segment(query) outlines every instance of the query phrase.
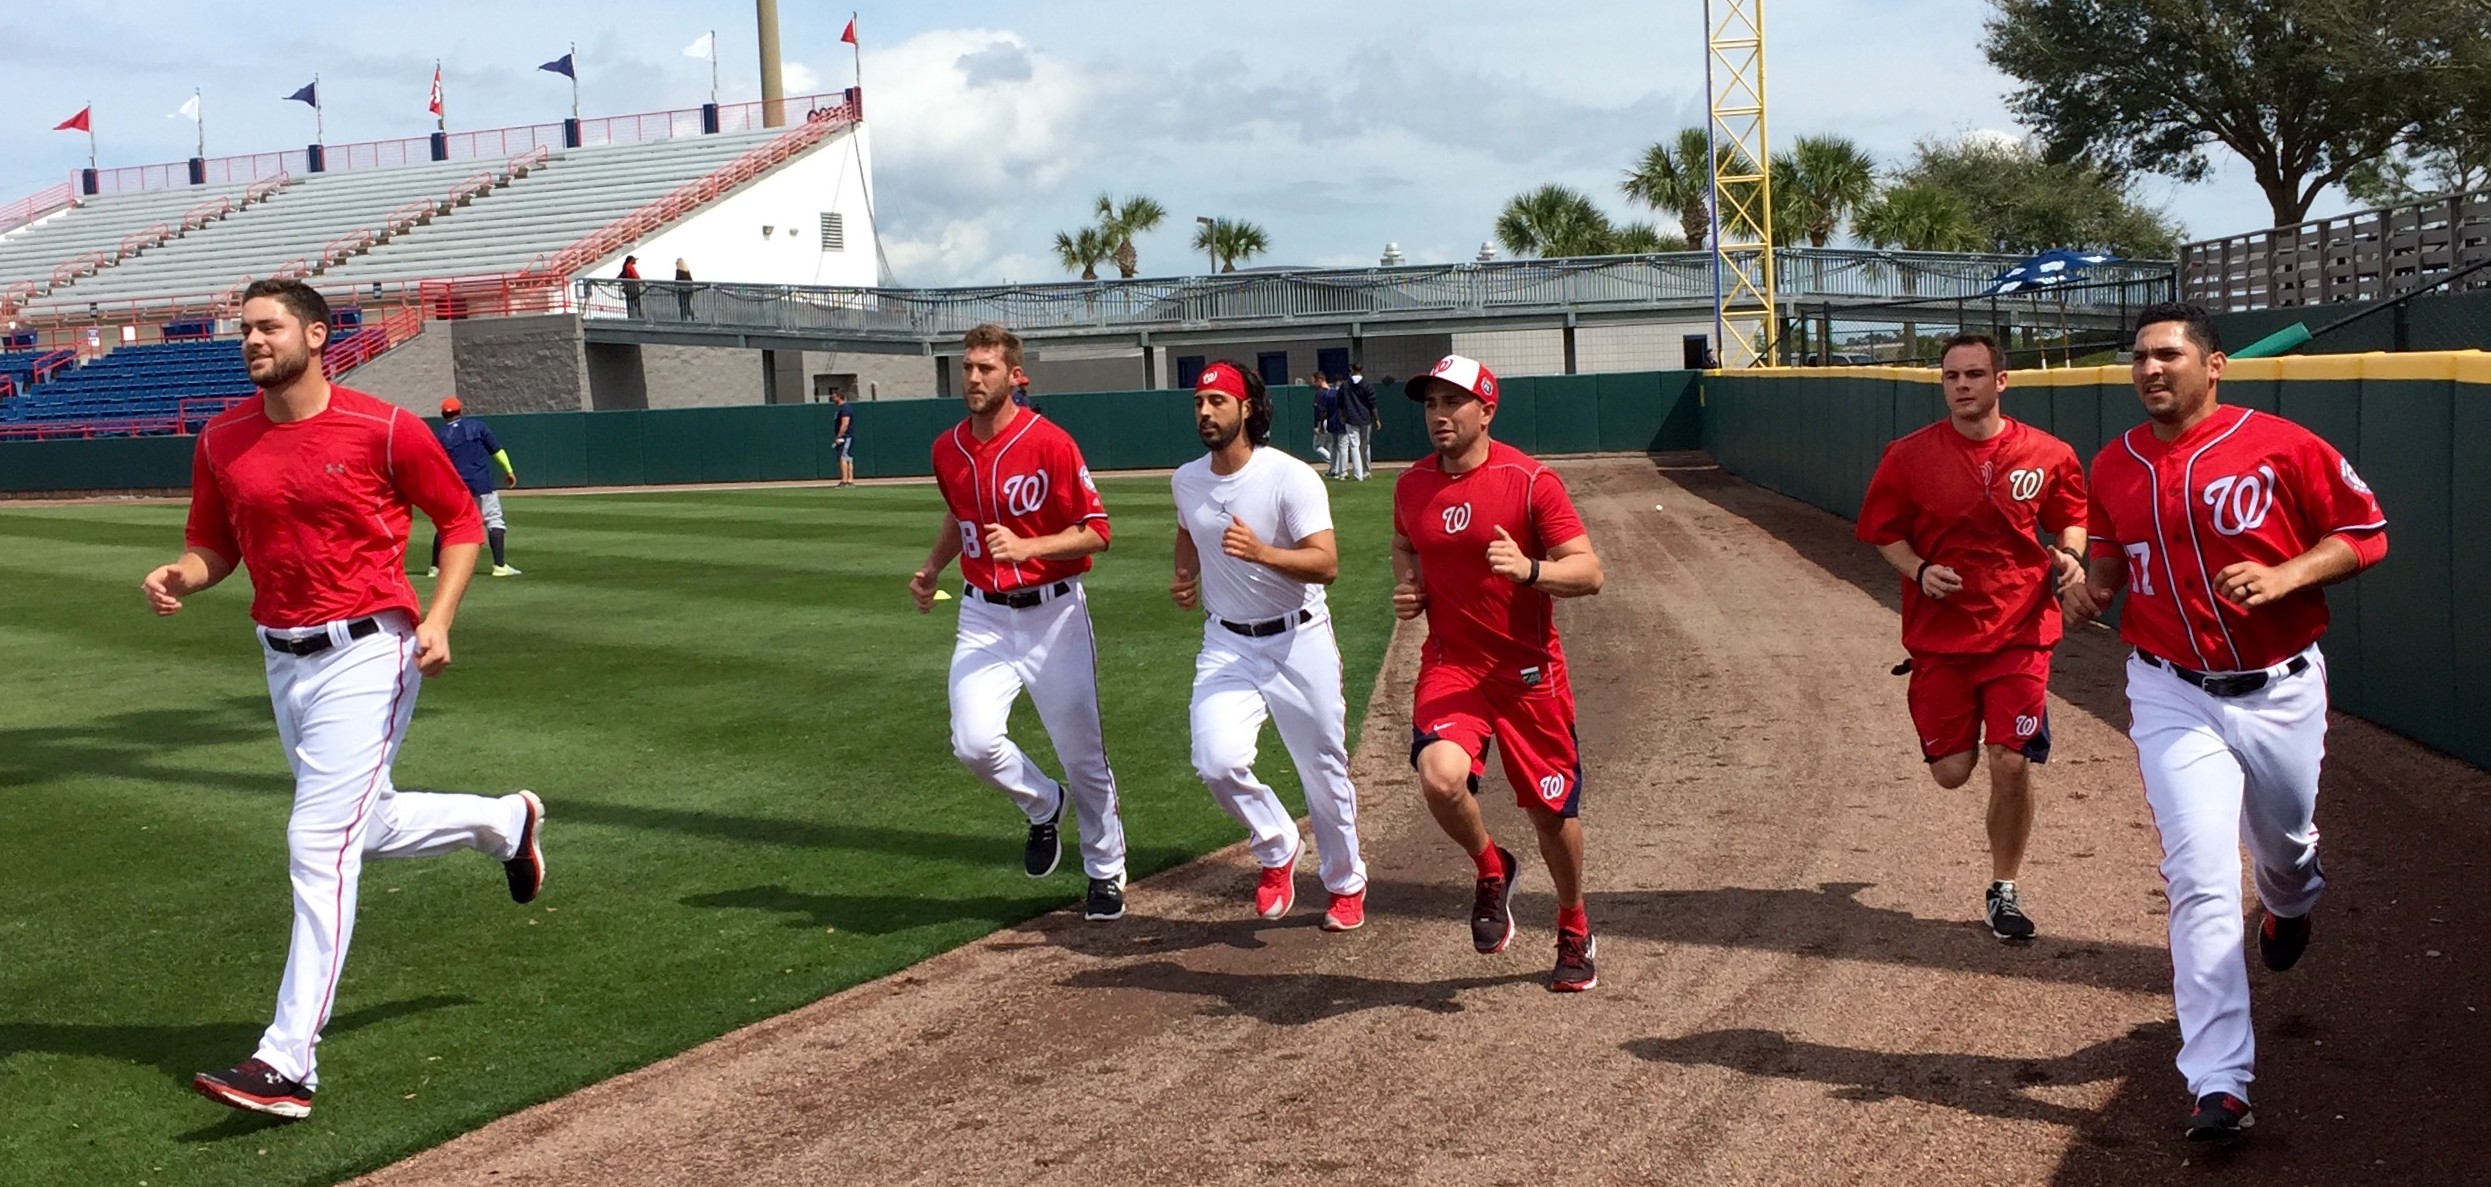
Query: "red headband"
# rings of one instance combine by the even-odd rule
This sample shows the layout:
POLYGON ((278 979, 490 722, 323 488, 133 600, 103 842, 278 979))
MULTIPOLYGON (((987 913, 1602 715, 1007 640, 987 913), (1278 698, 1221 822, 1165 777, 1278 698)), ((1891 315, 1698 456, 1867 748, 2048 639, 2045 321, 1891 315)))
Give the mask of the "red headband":
POLYGON ((1220 392, 1242 402, 1249 399, 1243 375, 1234 367, 1221 363, 1215 363, 1204 368, 1197 380, 1195 387, 1198 392, 1208 390, 1220 392))

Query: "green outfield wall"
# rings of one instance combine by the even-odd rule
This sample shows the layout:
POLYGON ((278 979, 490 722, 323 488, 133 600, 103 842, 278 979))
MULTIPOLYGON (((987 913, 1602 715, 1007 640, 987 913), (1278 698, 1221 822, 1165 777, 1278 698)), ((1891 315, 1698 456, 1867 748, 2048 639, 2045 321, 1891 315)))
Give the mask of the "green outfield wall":
MULTIPOLYGON (((2223 401, 2281 414, 2314 430, 2349 456, 2389 515, 2390 554, 2373 570, 2327 591, 2334 623, 2325 642, 2335 705, 2478 765, 2491 766, 2491 616, 2461 610, 2469 591, 2491 586, 2491 354, 2465 352, 2342 355, 2235 361, 2219 392, 2223 401)), ((1854 518, 1884 444, 1944 415, 1933 371, 1892 367, 1714 373, 1700 380, 1702 446, 1732 473, 1844 517, 1854 518)), ((2015 372, 2004 404, 2008 414, 2067 440, 2088 464, 2101 447, 2144 419, 2125 367, 2015 372)))

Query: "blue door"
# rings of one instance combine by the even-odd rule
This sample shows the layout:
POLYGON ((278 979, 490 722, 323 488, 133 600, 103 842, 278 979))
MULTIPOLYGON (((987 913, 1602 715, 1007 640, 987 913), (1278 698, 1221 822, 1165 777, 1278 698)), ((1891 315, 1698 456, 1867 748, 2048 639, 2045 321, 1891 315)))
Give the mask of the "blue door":
POLYGON ((1257 371, 1267 387, 1281 386, 1291 382, 1288 370, 1288 355, 1286 351, 1275 351, 1257 353, 1257 371))
POLYGON ((1350 368, 1350 352, 1345 346, 1336 348, 1320 348, 1317 353, 1317 368, 1336 382, 1345 378, 1350 368))
POLYGON ((1207 363, 1207 357, 1202 355, 1178 356, 1175 360, 1175 385, 1177 389, 1190 391, 1194 388, 1207 363))

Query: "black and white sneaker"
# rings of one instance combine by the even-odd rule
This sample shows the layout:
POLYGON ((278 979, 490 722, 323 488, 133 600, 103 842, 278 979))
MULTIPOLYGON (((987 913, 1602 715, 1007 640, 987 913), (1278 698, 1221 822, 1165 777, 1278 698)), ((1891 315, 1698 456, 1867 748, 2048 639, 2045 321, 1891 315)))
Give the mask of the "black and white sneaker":
POLYGON ((2210 1093, 2198 1098, 2184 1131, 2188 1140, 2200 1142, 2226 1142, 2241 1138, 2255 1123, 2248 1102, 2230 1093, 2210 1093))
POLYGON ((514 856, 503 863, 512 900, 522 904, 532 902, 541 891, 544 882, 545 868, 540 835, 545 810, 541 799, 531 791, 523 790, 517 793, 524 800, 526 816, 514 856))
POLYGON ((1509 851, 1500 846, 1495 849, 1505 871, 1502 877, 1481 877, 1476 879, 1471 924, 1475 950, 1483 955, 1504 952, 1514 933, 1511 904, 1519 871, 1519 860, 1509 851))
POLYGON ((1061 857, 1060 823, 1067 797, 1067 790, 1062 783, 1057 782, 1058 799, 1053 813, 1043 821, 1030 823, 1024 853, 1024 867, 1028 878, 1039 879, 1047 877, 1056 869, 1061 857))
POLYGON ((222 1071, 197 1073, 192 1080, 193 1091, 229 1107, 291 1119, 304 1119, 311 1112, 313 1091, 300 1081, 284 1078, 265 1062, 254 1057, 222 1071))
POLYGON ((1089 878, 1084 913, 1085 920, 1106 921, 1120 919, 1125 914, 1124 877, 1120 875, 1114 878, 1089 878))
POLYGON ((2017 888, 2013 882, 1995 881, 1989 887, 1986 897, 1986 918, 1989 928, 1998 939, 2011 942, 2029 941, 2036 935, 2036 928, 2021 908, 2017 888))

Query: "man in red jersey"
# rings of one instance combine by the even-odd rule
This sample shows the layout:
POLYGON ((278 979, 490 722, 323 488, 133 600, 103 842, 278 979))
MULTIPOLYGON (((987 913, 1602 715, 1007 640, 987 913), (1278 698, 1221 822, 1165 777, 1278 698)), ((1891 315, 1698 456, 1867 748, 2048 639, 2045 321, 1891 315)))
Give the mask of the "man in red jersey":
POLYGON ((2029 764, 2047 761, 2051 747, 2046 698, 2052 648, 2063 635, 2055 588, 2082 579, 2086 503, 2081 468, 2071 448, 2053 436, 2003 416, 1999 401, 2007 385, 2006 362, 1991 337, 1965 332, 1944 342, 1940 379, 1950 416, 1889 444, 1867 490, 1856 531, 1903 576, 1903 641, 1909 656, 1907 704, 1933 779, 1950 791, 1967 783, 1985 739, 1991 785, 1986 820, 1992 868, 1984 915, 1994 935, 2006 941, 2029 941, 2036 929, 2023 910, 2016 880, 2035 816, 2029 764), (2036 528, 2054 538, 2045 548, 2036 528))
POLYGON ((154 613, 167 616, 244 565, 251 572, 253 603, 279 735, 296 782, 287 835, 295 916, 275 1014, 254 1055, 231 1068, 194 1077, 194 1089, 225 1105, 290 1118, 307 1117, 318 1082, 313 1051, 332 1007, 354 924, 361 865, 366 857, 419 857, 473 848, 502 861, 513 900, 529 903, 542 887, 541 803, 531 791, 499 797, 399 792, 390 771, 412 718, 420 678, 439 675, 452 662, 448 634, 483 540, 479 512, 440 443, 414 414, 325 380, 318 355, 327 337, 327 302, 306 284, 289 280, 255 282, 241 305, 246 366, 261 395, 215 417, 197 437, 185 554, 148 574, 141 586, 154 613), (403 569, 413 506, 430 516, 444 542, 432 605, 423 615, 403 569))
POLYGON ((920 612, 930 612, 940 574, 958 556, 965 579, 949 681, 953 752, 974 775, 1012 798, 1028 818, 1024 873, 1038 879, 1053 873, 1060 856, 1060 825, 1067 791, 1077 810, 1088 886, 1084 917, 1108 921, 1124 915, 1125 847, 1114 778, 1105 750, 1097 694, 1095 643, 1081 577, 1110 542, 1109 520, 1076 444, 1064 430, 1013 400, 1014 390, 1027 383, 1020 340, 1002 327, 981 324, 963 338, 964 397, 969 416, 933 443, 933 469, 948 510, 934 547, 908 585, 920 612), (1049 776, 1006 735, 1010 707, 1026 688, 1066 773, 1063 782, 1049 776))
POLYGON ((2135 648, 2127 667, 2132 739, 2163 850, 2175 1003, 2183 1041, 2177 1063, 2195 1103, 2185 1133, 2197 1141, 2234 1139, 2254 1123, 2246 1095, 2255 1068, 2240 884, 2242 843, 2247 843, 2263 913, 2258 949, 2268 969, 2286 971, 2301 957, 2310 936, 2309 914, 2325 885, 2314 815, 2327 722, 2326 664, 2317 644, 2329 621, 2322 586, 2349 578, 2385 557, 2385 513, 2347 459, 2315 434, 2274 414, 2219 405, 2217 388, 2228 363, 2205 310, 2175 303, 2141 313, 2133 347, 2132 379, 2149 420, 2105 447, 2093 460, 2090 580, 2064 593, 2066 612, 2079 620, 2102 610, 2125 588, 2120 636, 2135 648))
POLYGON ((1594 942, 1583 900, 1584 839, 1579 814, 1581 782, 1573 697, 1553 617, 1553 598, 1596 595, 1604 581, 1601 563, 1558 476, 1519 451, 1489 438, 1500 390, 1490 370, 1457 354, 1408 384, 1406 394, 1422 403, 1435 453, 1405 470, 1394 489, 1394 603, 1402 620, 1426 614, 1429 632, 1414 690, 1412 762, 1436 822, 1475 860, 1476 880, 1471 926, 1480 953, 1503 952, 1515 930, 1510 906, 1520 864, 1512 852, 1494 843, 1474 797, 1491 737, 1552 876, 1558 903, 1557 960, 1548 988, 1567 993, 1596 987, 1594 942))

